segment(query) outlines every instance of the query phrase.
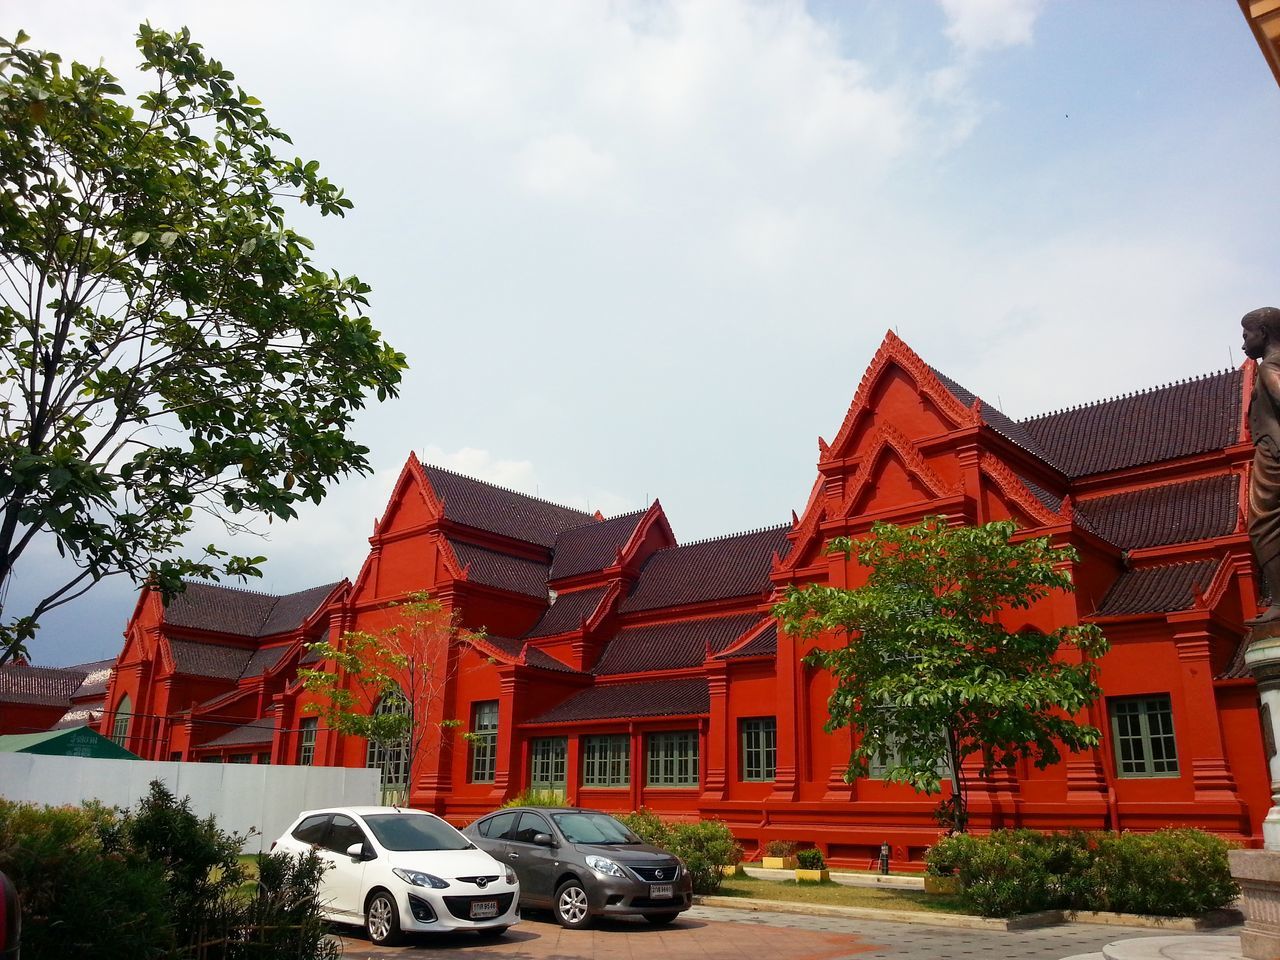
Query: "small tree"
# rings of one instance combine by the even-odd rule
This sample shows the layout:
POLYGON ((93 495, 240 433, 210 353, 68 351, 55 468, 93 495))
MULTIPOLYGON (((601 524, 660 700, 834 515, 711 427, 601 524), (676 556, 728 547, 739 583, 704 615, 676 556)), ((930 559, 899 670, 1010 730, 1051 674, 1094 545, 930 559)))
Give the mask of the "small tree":
POLYGON ((1106 651, 1107 642, 1095 625, 1069 625, 1047 633, 1032 629, 1010 631, 1002 621, 1006 611, 1026 609, 1055 592, 1073 589, 1068 564, 1077 558, 1073 549, 1053 547, 1047 537, 1015 540, 1016 524, 1005 520, 974 527, 952 526, 940 515, 906 527, 876 522, 866 540, 834 539, 827 551, 843 554, 870 570, 866 584, 853 590, 817 585, 790 588, 774 610, 788 632, 810 639, 827 634, 845 642, 833 648, 814 646, 805 662, 830 670, 835 682, 826 730, 848 727, 857 735, 846 778, 865 776, 873 760, 885 763, 884 776, 927 793, 940 792, 943 777, 948 775, 953 792, 939 807, 939 819, 953 830, 964 831, 968 818, 966 759, 978 757, 977 772, 982 778, 1029 757, 1040 769, 1060 761, 1063 751, 1074 752, 1099 744, 1099 730, 1072 718, 1100 696, 1093 659, 1106 651), (1080 658, 1060 658, 1063 649, 1079 652, 1080 658))
POLYGON ((331 669, 300 669, 299 674, 305 689, 317 695, 319 702, 310 706, 332 731, 365 739, 386 756, 389 765, 403 770, 403 782, 384 786, 384 799, 400 804, 408 801, 410 781, 417 762, 432 757, 444 732, 461 724, 457 719, 447 718, 431 722, 431 711, 441 703, 450 674, 450 649, 462 635, 475 635, 457 626, 456 617, 423 592, 409 594, 403 602, 389 605, 396 611, 396 622, 377 632, 348 631, 334 644, 324 641, 306 645, 313 654, 333 665, 331 669))
POLYGON ((318 163, 276 154, 291 141, 184 29, 171 35, 143 24, 136 40, 143 70, 155 83, 131 105, 112 73, 25 47, 26 34, 0 40, 0 614, 0 665, 22 653, 42 614, 78 597, 104 577, 121 574, 156 585, 167 599, 181 590, 184 576, 256 575, 261 557, 231 556, 212 545, 191 557, 181 551, 200 511, 239 531, 245 514, 291 519, 300 500, 320 501, 329 482, 351 472, 368 473, 367 450, 346 435, 367 394, 394 395, 405 363, 364 316, 369 286, 313 264, 308 239, 287 226, 282 203, 289 198, 326 215, 343 216, 352 203, 318 171, 318 163), (49 539, 72 566, 63 579, 41 578, 41 598, 16 613, 3 605, 19 557, 38 539, 49 539))

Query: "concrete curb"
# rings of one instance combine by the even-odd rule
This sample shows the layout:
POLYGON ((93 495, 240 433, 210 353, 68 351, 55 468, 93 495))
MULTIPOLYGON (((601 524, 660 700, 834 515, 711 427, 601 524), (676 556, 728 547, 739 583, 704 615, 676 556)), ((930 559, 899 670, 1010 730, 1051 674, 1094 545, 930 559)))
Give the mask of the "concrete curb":
POLYGON ((1032 929, 1068 923, 1133 927, 1177 931, 1196 931, 1221 928, 1244 922, 1242 914, 1235 910, 1212 911, 1200 917, 1188 918, 1155 917, 1145 915, 1048 910, 1006 918, 987 918, 974 915, 924 911, 907 911, 749 898, 710 896, 694 896, 695 904, 755 912, 769 912, 870 920, 956 928, 1012 931, 1032 929))
POLYGON ((1005 919, 936 912, 890 910, 874 908, 851 907, 749 898, 706 896, 695 896, 694 902, 705 906, 744 910, 752 912, 771 912, 871 920, 966 929, 1001 930, 1022 930, 1058 924, 1064 921, 1063 911, 1046 911, 1005 919))

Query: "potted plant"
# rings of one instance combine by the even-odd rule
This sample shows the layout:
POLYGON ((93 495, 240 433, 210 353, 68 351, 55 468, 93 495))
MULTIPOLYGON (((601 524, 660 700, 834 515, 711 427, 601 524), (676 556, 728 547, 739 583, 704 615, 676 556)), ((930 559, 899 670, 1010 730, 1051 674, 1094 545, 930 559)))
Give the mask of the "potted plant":
POLYGON ((794 841, 774 840, 766 842, 763 849, 762 867, 768 869, 777 869, 794 870, 797 865, 796 855, 797 845, 794 841))
POLYGON ((823 882, 831 879, 823 856, 819 849, 807 849, 799 851, 796 855, 797 866, 795 873, 797 882, 823 882))

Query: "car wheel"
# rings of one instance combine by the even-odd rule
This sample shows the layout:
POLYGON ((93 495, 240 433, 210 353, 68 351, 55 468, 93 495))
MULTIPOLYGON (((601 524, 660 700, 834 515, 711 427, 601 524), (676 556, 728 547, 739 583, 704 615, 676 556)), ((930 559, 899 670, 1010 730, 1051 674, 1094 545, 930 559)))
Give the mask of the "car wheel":
POLYGON ((477 930, 476 932, 481 938, 490 939, 495 939, 504 935, 508 931, 508 926, 503 926, 491 927, 477 930))
POLYGON ((657 926, 668 925, 678 918, 678 913, 661 913, 657 914, 645 914, 645 919, 651 924, 657 926))
POLYGON ((366 912, 366 928, 370 941, 376 944, 391 946, 400 943, 403 937, 400 927, 399 910, 391 894, 385 891, 379 891, 369 901, 366 912))
POLYGON ((562 884, 556 891, 552 912, 557 922, 564 927, 571 929, 582 929, 588 927, 592 920, 587 893, 581 882, 571 879, 562 884))

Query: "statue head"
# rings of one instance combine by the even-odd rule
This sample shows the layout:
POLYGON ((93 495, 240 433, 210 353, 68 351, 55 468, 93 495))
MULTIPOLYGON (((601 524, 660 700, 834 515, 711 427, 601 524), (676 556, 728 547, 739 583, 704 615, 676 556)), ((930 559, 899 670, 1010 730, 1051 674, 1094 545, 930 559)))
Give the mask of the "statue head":
POLYGON ((1243 350, 1248 357, 1262 360, 1270 343, 1280 346, 1280 308, 1272 307, 1263 307, 1249 312, 1242 318, 1243 338, 1243 350))

